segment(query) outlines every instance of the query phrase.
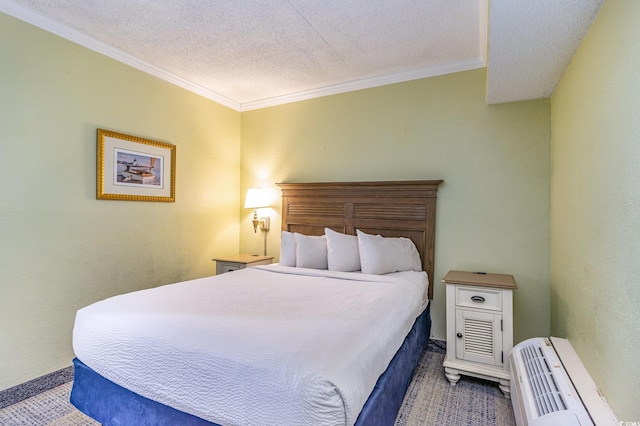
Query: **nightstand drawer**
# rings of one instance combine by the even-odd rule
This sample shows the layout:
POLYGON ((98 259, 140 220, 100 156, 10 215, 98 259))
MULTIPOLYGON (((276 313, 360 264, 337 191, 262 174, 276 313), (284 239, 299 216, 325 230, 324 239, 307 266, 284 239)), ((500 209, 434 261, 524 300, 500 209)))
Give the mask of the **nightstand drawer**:
POLYGON ((497 311, 502 311, 502 291, 498 290, 492 290, 484 288, 480 289, 476 287, 472 287, 456 286, 456 305, 458 306, 479 309, 497 311))
POLYGON ((235 271, 241 269, 245 269, 245 264, 220 262, 217 269, 216 273, 218 274, 235 271))

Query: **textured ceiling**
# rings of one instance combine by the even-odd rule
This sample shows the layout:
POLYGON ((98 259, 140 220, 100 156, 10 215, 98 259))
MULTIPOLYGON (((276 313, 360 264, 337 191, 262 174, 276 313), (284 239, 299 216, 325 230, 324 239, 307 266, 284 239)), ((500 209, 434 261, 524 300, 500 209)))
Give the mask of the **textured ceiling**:
POLYGON ((595 18, 604 0, 542 0, 534 1, 514 0, 491 0, 487 84, 487 103, 498 103, 549 97, 552 93, 584 36, 595 18))
POLYGON ((236 109, 244 110, 330 94, 487 66, 488 56, 488 102, 504 102, 549 96, 603 0, 541 0, 534 2, 519 0, 491 0, 491 10, 487 0, 220 0, 216 1, 202 0, 0 0, 0 11, 14 16, 236 109), (487 39, 491 47, 487 56, 487 39))

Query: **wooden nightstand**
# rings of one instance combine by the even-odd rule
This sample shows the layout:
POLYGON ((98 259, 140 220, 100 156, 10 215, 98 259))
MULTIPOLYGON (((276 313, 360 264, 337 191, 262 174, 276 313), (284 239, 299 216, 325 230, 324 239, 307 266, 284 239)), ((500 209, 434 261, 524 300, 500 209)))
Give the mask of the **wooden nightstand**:
POLYGON ((499 382, 499 386, 506 397, 510 397, 510 381, 508 357, 513 345, 513 292, 517 287, 513 276, 501 274, 485 274, 457 271, 451 271, 442 279, 446 286, 447 352, 444 364, 445 374, 451 385, 455 385, 462 375, 466 375, 499 382))
POLYGON ((241 254, 222 258, 215 258, 212 260, 216 261, 216 275, 258 265, 263 265, 272 264, 273 256, 261 256, 255 255, 241 254))

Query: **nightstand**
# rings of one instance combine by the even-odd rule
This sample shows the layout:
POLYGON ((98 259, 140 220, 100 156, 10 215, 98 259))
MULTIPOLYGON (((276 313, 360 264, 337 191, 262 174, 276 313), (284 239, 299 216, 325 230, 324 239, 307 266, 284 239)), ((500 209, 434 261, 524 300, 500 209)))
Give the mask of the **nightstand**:
POLYGON ((272 263, 273 257, 271 256, 261 256, 255 255, 242 254, 221 258, 215 258, 212 260, 216 261, 216 275, 259 265, 267 265, 272 263))
POLYGON ((451 385, 455 385, 462 374, 498 382, 500 388, 508 399, 510 395, 510 381, 508 357, 513 345, 513 290, 518 288, 512 275, 451 271, 442 279, 446 286, 447 352, 444 364, 445 374, 451 385))

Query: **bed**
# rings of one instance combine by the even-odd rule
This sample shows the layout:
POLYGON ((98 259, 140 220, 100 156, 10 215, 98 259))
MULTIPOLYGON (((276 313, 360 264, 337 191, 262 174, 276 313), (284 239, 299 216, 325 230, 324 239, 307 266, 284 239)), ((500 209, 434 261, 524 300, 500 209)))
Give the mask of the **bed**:
POLYGON ((322 234, 333 259, 334 270, 282 265, 263 266, 127 294, 98 302, 78 312, 74 329, 75 372, 71 401, 77 408, 105 425, 184 425, 281 424, 392 425, 429 335, 431 322, 429 301, 432 297, 436 193, 440 181, 399 181, 391 182, 321 183, 279 183, 282 190, 282 231, 298 238, 298 251, 308 243, 316 244, 322 234), (377 243, 393 247, 412 247, 417 253, 410 270, 380 272, 375 249, 377 243), (336 256, 336 242, 356 239, 363 246, 361 272, 341 270, 346 256, 336 256))

